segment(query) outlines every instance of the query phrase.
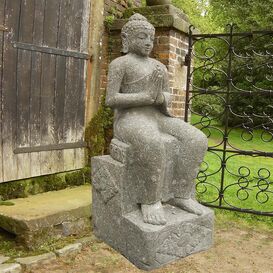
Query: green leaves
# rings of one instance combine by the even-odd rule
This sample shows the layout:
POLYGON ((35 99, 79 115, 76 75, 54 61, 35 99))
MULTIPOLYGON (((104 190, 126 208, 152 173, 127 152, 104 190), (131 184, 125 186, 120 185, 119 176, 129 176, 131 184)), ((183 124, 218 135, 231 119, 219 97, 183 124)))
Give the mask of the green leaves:
POLYGON ((172 4, 185 12, 189 16, 191 23, 203 33, 220 32, 224 31, 225 26, 229 23, 235 23, 238 27, 238 31, 243 31, 267 29, 272 29, 273 21, 273 0, 232 0, 234 1, 226 0, 173 0, 172 4))
POLYGON ((210 4, 212 16, 215 18, 215 23, 225 25, 228 23, 236 23, 240 31, 259 30, 272 28, 273 18, 273 14, 272 10, 273 6, 273 0, 258 0, 260 1, 252 0, 236 0, 232 1, 226 0, 210 0, 210 4))

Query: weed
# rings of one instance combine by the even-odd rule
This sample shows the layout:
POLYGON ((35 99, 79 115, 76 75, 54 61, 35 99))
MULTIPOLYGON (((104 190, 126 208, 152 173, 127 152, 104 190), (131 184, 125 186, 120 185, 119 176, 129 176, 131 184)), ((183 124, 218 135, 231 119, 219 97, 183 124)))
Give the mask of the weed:
POLYGON ((7 201, 0 201, 0 206, 12 206, 15 204, 13 202, 7 201))

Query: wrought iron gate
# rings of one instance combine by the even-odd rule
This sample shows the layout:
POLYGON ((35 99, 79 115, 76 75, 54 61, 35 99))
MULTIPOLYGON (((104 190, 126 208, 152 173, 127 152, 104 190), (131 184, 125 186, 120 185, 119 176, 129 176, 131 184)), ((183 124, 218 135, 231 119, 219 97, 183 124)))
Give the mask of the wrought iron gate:
POLYGON ((260 31, 248 33, 236 33, 234 25, 229 25, 228 33, 218 34, 193 34, 191 26, 189 34, 189 49, 186 61, 188 69, 185 119, 200 129, 208 136, 209 142, 208 152, 198 174, 196 188, 199 201, 208 206, 257 214, 273 216, 273 31, 260 31))

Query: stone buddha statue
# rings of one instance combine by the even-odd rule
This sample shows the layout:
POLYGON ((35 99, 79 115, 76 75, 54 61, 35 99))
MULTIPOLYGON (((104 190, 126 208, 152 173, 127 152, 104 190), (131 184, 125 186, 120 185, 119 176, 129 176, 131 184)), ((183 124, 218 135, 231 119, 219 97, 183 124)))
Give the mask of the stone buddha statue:
POLYGON ((207 138, 201 131, 179 119, 172 116, 168 110, 171 100, 168 83, 168 73, 166 68, 163 64, 149 56, 153 48, 155 29, 141 14, 134 14, 122 29, 122 39, 124 56, 118 58, 111 62, 109 69, 106 104, 115 110, 114 131, 114 138, 130 146, 130 166, 135 182, 136 202, 140 207, 144 222, 153 225, 166 225, 166 219, 162 205, 166 203, 197 215, 202 215, 205 210, 195 199, 195 187, 194 180, 197 176, 200 165, 207 149, 207 138))
POLYGON ((140 269, 147 270, 158 268, 174 260, 208 249, 213 241, 213 211, 199 204, 195 199, 195 179, 207 148, 207 138, 201 131, 179 119, 172 116, 168 109, 171 102, 168 83, 168 73, 166 67, 161 63, 149 57, 152 50, 155 31, 154 27, 141 14, 134 14, 122 29, 123 52, 127 54, 112 61, 109 68, 106 103, 115 110, 114 129, 114 136, 110 145, 110 154, 91 158, 92 174, 92 215, 93 231, 96 236, 111 246, 128 259, 140 269))

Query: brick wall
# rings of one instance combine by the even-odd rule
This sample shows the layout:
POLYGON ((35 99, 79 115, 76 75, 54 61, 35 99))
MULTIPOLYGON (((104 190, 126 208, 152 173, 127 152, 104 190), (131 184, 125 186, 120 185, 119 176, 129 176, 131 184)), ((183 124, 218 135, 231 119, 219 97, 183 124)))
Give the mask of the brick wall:
POLYGON ((166 29, 156 29, 156 37, 152 56, 161 62, 166 65, 169 73, 169 80, 170 90, 173 96, 173 99, 171 108, 172 112, 176 117, 183 118, 184 116, 185 103, 186 83, 186 66, 184 66, 184 62, 185 58, 188 48, 187 36, 183 33, 174 29, 166 29))
POLYGON ((188 50, 188 39, 185 34, 175 30, 170 30, 169 36, 170 42, 170 56, 168 65, 167 65, 169 73, 171 91, 173 95, 172 110, 174 115, 181 118, 184 116, 186 89, 187 72, 187 68, 184 64, 186 55, 188 50))

